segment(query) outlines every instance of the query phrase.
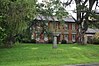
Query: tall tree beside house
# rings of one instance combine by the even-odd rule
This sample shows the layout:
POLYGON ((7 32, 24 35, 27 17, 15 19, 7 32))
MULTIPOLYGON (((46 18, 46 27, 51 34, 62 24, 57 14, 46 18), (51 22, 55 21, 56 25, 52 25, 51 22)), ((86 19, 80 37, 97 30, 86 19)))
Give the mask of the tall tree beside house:
POLYGON ((68 6, 69 5, 74 1, 76 5, 76 8, 77 20, 76 19, 74 20, 78 22, 79 28, 78 34, 79 34, 78 38, 78 42, 81 44, 84 44, 84 35, 87 29, 88 29, 88 25, 91 23, 96 26, 99 28, 99 27, 98 27, 99 23, 96 22, 99 22, 98 17, 99 17, 96 13, 95 11, 98 6, 99 8, 99 0, 68 0, 67 2, 63 3, 63 5, 68 6), (94 5, 95 5, 95 10, 92 10, 92 9, 94 5), (95 3, 96 3, 97 4, 95 4, 95 3), (88 6, 88 4, 89 4, 89 5, 88 6), (90 19, 89 20, 89 18, 90 18, 90 19))
MULTIPOLYGON (((64 16, 66 17, 68 13, 67 12, 63 6, 60 0, 51 0, 47 1, 45 0, 45 1, 41 3, 37 3, 37 10, 38 14, 45 16, 49 16, 53 17, 53 16, 57 17, 60 22, 64 22, 62 20, 63 15, 64 16), (61 19, 61 20, 60 21, 60 19, 61 19)), ((54 32, 52 32, 54 37, 53 46, 53 48, 57 48, 57 40, 56 37, 57 39, 56 34, 55 31, 56 33, 56 27, 54 32)), ((48 21, 47 20, 47 22, 48 22, 48 21)), ((54 23, 55 25, 55 22, 54 23)))
POLYGON ((26 30, 28 23, 29 25, 30 19, 31 21, 34 17, 36 13, 36 9, 35 8, 36 4, 36 0, 0 0, 0 37, 2 34, 2 37, 3 37, 2 32, 5 32, 3 34, 5 35, 5 39, 4 37, 3 39, 1 37, 0 39, 2 39, 3 40, 0 42, 2 42, 5 47, 11 47, 12 45, 13 43, 14 45, 15 40, 15 36, 19 33, 21 33, 25 28, 26 30))

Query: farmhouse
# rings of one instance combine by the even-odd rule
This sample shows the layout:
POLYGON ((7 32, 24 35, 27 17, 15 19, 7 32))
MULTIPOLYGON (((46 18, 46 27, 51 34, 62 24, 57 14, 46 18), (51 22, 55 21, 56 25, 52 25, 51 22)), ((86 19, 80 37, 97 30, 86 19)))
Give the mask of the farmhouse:
POLYGON ((53 36, 56 35, 57 37, 57 43, 61 43, 63 41, 61 40, 66 40, 67 43, 73 42, 77 42, 76 41, 78 35, 77 34, 78 26, 74 19, 70 16, 66 17, 64 17, 60 20, 63 22, 59 22, 61 21, 56 17, 52 16, 53 17, 39 15, 39 17, 38 15, 32 23, 31 30, 32 28, 32 34, 31 38, 36 40, 37 43, 46 43, 51 42, 52 39, 53 41, 53 36))

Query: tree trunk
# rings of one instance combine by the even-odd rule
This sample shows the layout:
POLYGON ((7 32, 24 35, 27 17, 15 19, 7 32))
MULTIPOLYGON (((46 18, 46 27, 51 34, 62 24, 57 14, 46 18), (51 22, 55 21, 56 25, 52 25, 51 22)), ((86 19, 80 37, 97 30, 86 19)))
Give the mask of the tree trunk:
POLYGON ((85 33, 86 31, 81 28, 78 29, 80 29, 78 33, 79 33, 78 39, 78 43, 84 45, 85 45, 85 38, 84 40, 85 33))

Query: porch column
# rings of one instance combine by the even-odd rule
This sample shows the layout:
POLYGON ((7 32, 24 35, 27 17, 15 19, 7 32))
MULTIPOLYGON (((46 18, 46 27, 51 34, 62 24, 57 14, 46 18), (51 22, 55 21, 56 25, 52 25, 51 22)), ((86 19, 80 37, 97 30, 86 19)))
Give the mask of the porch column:
POLYGON ((58 37, 54 36, 53 44, 53 48, 57 48, 57 38, 58 37))
POLYGON ((84 44, 87 44, 87 35, 84 35, 84 44))

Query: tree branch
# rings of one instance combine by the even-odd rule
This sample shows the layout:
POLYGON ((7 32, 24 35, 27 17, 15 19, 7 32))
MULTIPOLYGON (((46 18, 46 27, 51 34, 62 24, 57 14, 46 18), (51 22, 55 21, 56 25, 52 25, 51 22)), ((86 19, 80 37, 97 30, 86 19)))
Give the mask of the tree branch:
POLYGON ((71 4, 72 0, 69 1, 71 2, 67 1, 66 3, 63 3, 63 6, 67 6, 71 4))
POLYGON ((89 10, 91 11, 94 4, 96 0, 89 0, 89 10))

